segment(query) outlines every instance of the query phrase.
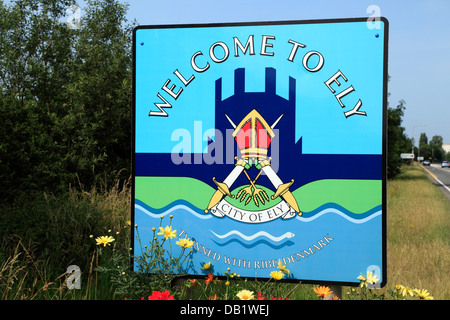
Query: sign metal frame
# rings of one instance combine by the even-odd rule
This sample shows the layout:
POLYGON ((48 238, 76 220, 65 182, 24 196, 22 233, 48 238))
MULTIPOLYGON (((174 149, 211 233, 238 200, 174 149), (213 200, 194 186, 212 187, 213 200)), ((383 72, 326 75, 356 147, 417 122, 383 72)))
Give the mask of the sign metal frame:
MULTIPOLYGON (((155 32, 167 30, 213 30, 222 28, 257 27, 271 27, 278 26, 291 27, 306 25, 318 25, 333 24, 338 25, 358 23, 366 23, 368 18, 350 18, 348 19, 333 19, 311 20, 289 21, 250 22, 228 23, 194 24, 138 26, 133 31, 133 53, 133 73, 132 84, 133 88, 132 101, 132 153, 131 157, 132 169, 132 179, 131 188, 132 192, 131 219, 132 226, 136 225, 136 192, 139 191, 136 187, 136 178, 144 175, 142 167, 142 163, 152 158, 152 152, 146 153, 147 158, 143 159, 138 151, 141 142, 136 140, 138 131, 136 126, 140 125, 137 116, 137 104, 142 103, 136 93, 142 85, 137 79, 139 77, 137 70, 138 48, 145 45, 144 42, 139 40, 137 33, 145 30, 155 32), (136 170, 140 170, 138 175, 136 170)), ((382 100, 380 104, 382 119, 381 117, 382 128, 380 145, 382 150, 379 156, 374 160, 381 169, 380 177, 381 191, 381 202, 380 206, 381 214, 381 223, 380 236, 381 242, 380 246, 381 252, 381 262, 378 271, 382 281, 379 286, 383 287, 387 283, 386 243, 386 178, 387 144, 386 145, 387 129, 387 104, 388 50, 388 22, 386 18, 381 17, 382 26, 381 30, 374 30, 375 37, 379 37, 378 31, 383 37, 383 42, 382 73, 381 96, 382 100)), ((175 87, 175 81, 162 83, 158 93, 158 98, 156 98, 156 92, 152 92, 154 100, 147 102, 149 111, 154 113, 155 116, 168 117, 177 112, 175 102, 173 107, 167 107, 170 96, 175 99, 169 101, 174 102, 182 91, 180 88, 188 90, 187 86, 204 72, 206 73, 208 62, 206 58, 202 60, 202 54, 206 57, 207 52, 198 53, 192 52, 191 65, 197 73, 193 73, 194 78, 189 78, 192 72, 186 75, 174 65, 172 68, 174 71, 172 78, 178 81, 175 87), (198 58, 197 63, 193 64, 194 58, 198 58), (184 87, 180 85, 180 80, 184 85, 184 87), (196 66, 199 70, 195 70, 196 66)), ((284 203, 288 204, 287 208, 290 208, 292 212, 301 214, 300 210, 302 206, 300 202, 300 209, 296 209, 291 196, 289 196, 289 186, 285 186, 283 191, 280 184, 275 183, 279 180, 283 183, 277 174, 274 179, 271 166, 265 166, 266 157, 256 158, 246 158, 244 163, 241 168, 239 174, 245 172, 252 188, 247 189, 253 192, 263 187, 257 185, 255 177, 248 177, 249 162, 253 168, 259 165, 260 171, 264 171, 264 174, 268 177, 272 176, 274 193, 278 192, 278 197, 284 203), (251 159, 257 159, 255 163, 251 163, 251 159), (266 171, 262 170, 266 167, 266 171), (280 196, 281 193, 284 197, 280 196)), ((302 275, 294 278, 283 278, 280 282, 296 282, 333 285, 357 286, 359 283, 357 279, 358 274, 355 274, 354 281, 344 280, 331 280, 323 278, 302 278, 302 275)), ((224 42, 218 40, 212 45, 216 47, 211 49, 210 53, 209 62, 211 66, 214 62, 218 64, 225 61, 226 51, 225 47, 220 44, 224 42), (217 49, 218 51, 225 50, 225 56, 219 54, 215 55, 213 51, 217 49)), ((223 197, 231 194, 227 188, 226 179, 224 182, 214 181, 217 186, 217 193, 220 198, 215 204, 211 196, 210 206, 204 209, 212 215, 212 209, 217 208, 217 203, 223 202, 223 197)), ((317 60, 312 60, 312 65, 308 63, 308 59, 303 58, 303 65, 308 72, 314 74, 322 63, 319 50, 315 51, 311 51, 310 57, 316 56, 317 60)), ((269 55, 275 51, 273 41, 276 37, 271 38, 262 36, 262 47, 258 49, 260 55, 266 54, 269 55)), ((341 79, 346 79, 342 72, 340 75, 337 73, 326 79, 328 81, 322 81, 332 93, 336 93, 336 84, 344 81, 341 79)), ((277 118, 280 124, 265 120, 262 116, 253 114, 253 121, 259 121, 259 125, 263 127, 271 138, 271 127, 281 126, 281 121, 277 118)), ((363 115, 364 109, 355 104, 355 107, 348 109, 344 117, 354 116, 363 115)), ((235 127, 231 128, 235 130, 242 122, 240 118, 232 118, 227 115, 223 122, 235 127)), ((241 54, 246 55, 250 54, 251 47, 244 47, 246 36, 240 43, 241 54)), ((335 94, 336 101, 342 104, 343 98, 353 90, 348 89, 348 92, 341 92, 342 95, 335 94)), ((132 254, 136 254, 135 241, 135 232, 133 227, 131 231, 132 254)), ((291 54, 298 49, 303 48, 301 43, 292 41, 291 54)), ((188 273, 189 278, 204 278, 206 274, 199 272, 195 273, 188 273)), ((249 280, 253 279, 264 280, 268 278, 267 275, 263 277, 259 275, 253 277, 246 275, 249 280)), ((264 200, 264 193, 270 191, 265 189, 261 191, 261 196, 259 201, 264 200)), ((246 223, 250 223, 253 221, 243 219, 239 222, 246 223)), ((247 214, 247 219, 257 219, 256 216, 249 218, 251 216, 247 214)), ((135 262, 131 257, 131 265, 133 269, 135 262)), ((221 219, 227 213, 221 212, 222 216, 216 216, 221 219)), ((284 216, 289 218, 289 212, 285 211, 284 216)), ((233 137, 237 139, 238 133, 233 133, 233 137)), ((219 278, 226 278, 222 275, 214 275, 219 278)), ((168 172, 163 172, 160 176, 165 176, 168 172)), ((323 238, 330 237, 327 239, 333 239, 328 234, 323 238)), ((365 269, 360 272, 365 276, 365 269)), ((251 149, 249 144, 244 147, 251 149)), ((256 195, 251 199, 255 202, 256 195)), ((260 145, 256 146, 252 146, 259 149, 260 145)), ((294 57, 290 55, 287 59, 289 59, 294 57)), ((268 222, 260 220, 255 222, 268 222)), ((368 159, 373 159, 367 154, 368 159)), ((266 71, 266 77, 270 71, 266 71)), ((287 181, 290 177, 284 177, 287 181)), ((154 49, 156 50, 161 49, 161 47, 154 49)), ((255 129, 257 124, 254 122, 255 129)), ((160 152, 156 149, 155 153, 160 152)), ((233 54, 229 52, 230 57, 233 54)), ((322 238, 322 244, 325 244, 322 238)), ((228 215, 227 219, 232 215, 228 215)), ((205 261, 209 258, 205 257, 205 261)), ((238 69, 235 73, 238 74, 238 69)), ((283 185, 288 185, 288 182, 283 185)), ((223 206, 224 210, 227 207, 223 206)), ((154 61, 155 64, 159 62, 154 61)), ((247 43, 248 46, 250 40, 247 43)))

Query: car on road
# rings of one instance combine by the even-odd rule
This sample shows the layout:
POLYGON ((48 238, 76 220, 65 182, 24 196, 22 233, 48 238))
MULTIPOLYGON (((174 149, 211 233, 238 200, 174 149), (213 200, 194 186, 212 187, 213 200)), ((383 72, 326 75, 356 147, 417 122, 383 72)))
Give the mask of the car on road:
POLYGON ((424 160, 423 163, 424 166, 430 166, 431 162, 430 160, 424 160))
POLYGON ((450 167, 450 162, 448 161, 442 161, 441 167, 443 168, 446 167, 450 167))

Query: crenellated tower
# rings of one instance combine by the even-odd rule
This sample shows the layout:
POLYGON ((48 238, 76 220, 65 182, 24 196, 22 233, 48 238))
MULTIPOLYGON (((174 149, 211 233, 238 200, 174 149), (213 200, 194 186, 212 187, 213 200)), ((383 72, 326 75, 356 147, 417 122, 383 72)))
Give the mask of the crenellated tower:
POLYGON ((225 112, 236 124, 240 122, 252 109, 256 109, 270 125, 283 114, 283 116, 276 126, 276 135, 272 142, 269 154, 272 158, 273 166, 276 171, 283 172, 283 167, 289 167, 286 163, 295 159, 292 158, 301 154, 301 139, 299 144, 296 144, 295 137, 296 95, 296 80, 290 76, 287 80, 289 87, 289 91, 288 100, 276 94, 276 68, 265 68, 265 92, 245 92, 245 68, 240 68, 235 70, 234 75, 234 94, 226 99, 222 99, 222 78, 217 79, 215 83, 215 127, 223 133, 228 129, 232 128, 229 122, 225 116, 225 112))

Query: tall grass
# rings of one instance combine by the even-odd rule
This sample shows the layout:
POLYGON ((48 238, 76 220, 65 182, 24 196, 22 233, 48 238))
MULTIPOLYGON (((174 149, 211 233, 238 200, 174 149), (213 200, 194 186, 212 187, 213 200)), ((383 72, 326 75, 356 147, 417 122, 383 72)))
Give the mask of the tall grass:
POLYGON ((90 236, 113 234, 119 248, 130 248, 130 229, 127 223, 130 219, 130 188, 129 183, 109 187, 101 182, 98 187, 88 191, 70 188, 67 193, 56 196, 45 193, 31 195, 27 194, 20 195, 14 203, 0 206, 0 210, 3 222, 0 226, 0 299, 113 299, 113 289, 104 276, 96 274, 94 270, 98 261, 95 242, 90 236), (67 268, 72 265, 80 266, 82 277, 82 290, 68 290, 66 284, 67 268))
MULTIPOLYGON (((89 236, 112 235, 115 239, 115 249, 120 250, 128 250, 130 243, 130 184, 108 186, 101 182, 97 187, 90 190, 71 189, 65 194, 57 196, 43 193, 35 195, 22 195, 12 204, 0 206, 3 222, 0 226, 0 299, 117 299, 114 286, 105 274, 96 272, 95 268, 106 261, 100 261, 95 241, 89 236), (66 270, 71 265, 78 265, 81 270, 81 290, 69 290, 66 285, 67 275, 66 270)), ((450 203, 431 182, 421 168, 407 166, 399 177, 387 182, 387 256, 388 278, 387 288, 392 288, 399 284, 413 288, 424 288, 429 290, 435 299, 450 299, 449 283, 450 277, 448 270, 450 263, 450 203)), ((311 299, 316 298, 311 285, 282 284, 276 290, 292 299, 311 299)), ((343 294, 351 289, 344 287, 343 294)), ((255 288, 262 284, 254 283, 255 288)))
POLYGON ((387 252, 388 286, 393 286, 400 284, 411 287, 424 288, 428 289, 436 299, 450 299, 450 274, 449 270, 450 264, 450 203, 440 190, 434 186, 420 166, 405 166, 402 173, 397 179, 387 181, 387 252))

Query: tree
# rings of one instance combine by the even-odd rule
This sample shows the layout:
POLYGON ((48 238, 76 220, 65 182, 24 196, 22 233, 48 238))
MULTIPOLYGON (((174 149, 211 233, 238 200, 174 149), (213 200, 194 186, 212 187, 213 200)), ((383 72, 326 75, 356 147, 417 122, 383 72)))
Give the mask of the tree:
POLYGON ((442 149, 443 141, 443 137, 438 135, 434 135, 430 141, 429 144, 432 150, 432 154, 433 160, 434 161, 440 162, 444 160, 445 156, 445 152, 443 148, 442 149))
POLYGON ((433 154, 432 148, 430 145, 426 144, 422 144, 419 149, 418 151, 418 155, 419 155, 425 159, 427 159, 431 160, 432 158, 432 152, 433 154))
POLYGON ((433 162, 440 162, 445 159, 445 152, 442 147, 443 141, 443 140, 442 136, 436 135, 432 137, 432 139, 428 142, 430 143, 424 143, 420 145, 419 152, 420 156, 424 156, 424 159, 429 159, 433 162))
POLYGON ((65 169, 75 168, 83 184, 92 185, 96 173, 106 173, 110 176, 114 176, 123 169, 127 169, 125 174, 130 175, 131 135, 131 79, 132 75, 131 64, 131 25, 125 25, 127 7, 114 0, 98 1, 90 0, 81 21, 81 27, 74 42, 74 49, 75 55, 72 66, 72 74, 73 82, 68 85, 67 90, 69 94, 68 103, 73 111, 60 120, 60 127, 64 143, 67 147, 66 154, 68 167, 65 169))
POLYGON ((59 146, 52 133, 55 118, 61 114, 61 103, 64 99, 64 85, 66 81, 67 64, 72 54, 70 44, 72 36, 69 29, 59 23, 59 19, 64 16, 65 7, 73 1, 57 1, 17 0, 9 6, 0 3, 1 18, 0 23, 0 62, 1 66, 0 77, 1 92, 0 101, 2 139, 0 143, 0 197, 14 193, 19 189, 41 188, 43 183, 54 184, 58 179, 59 146))
POLYGON ((405 106, 405 100, 400 100, 398 105, 394 108, 388 108, 387 113, 388 121, 387 146, 388 144, 387 159, 387 177, 392 178, 399 174, 401 169, 402 164, 402 160, 400 156, 401 153, 408 152, 411 150, 412 145, 412 141, 406 137, 405 133, 405 129, 401 126, 402 118, 404 114, 405 106))
POLYGON ((422 133, 420 134, 419 143, 419 148, 422 144, 426 144, 424 145, 428 144, 428 139, 426 133, 422 133))
POLYGON ((98 174, 113 179, 121 169, 130 167, 131 115, 131 27, 125 19, 127 7, 114 0, 98 1, 88 1, 88 5, 79 30, 69 28, 62 21, 68 7, 76 3, 71 0, 17 0, 7 5, 0 0, 0 113, 0 198, 14 197, 18 191, 47 190, 54 192, 69 184, 75 184, 79 181, 90 186, 98 174))
POLYGON ((440 147, 442 147, 443 143, 443 137, 439 135, 434 135, 430 141, 430 145, 434 145, 440 147))

